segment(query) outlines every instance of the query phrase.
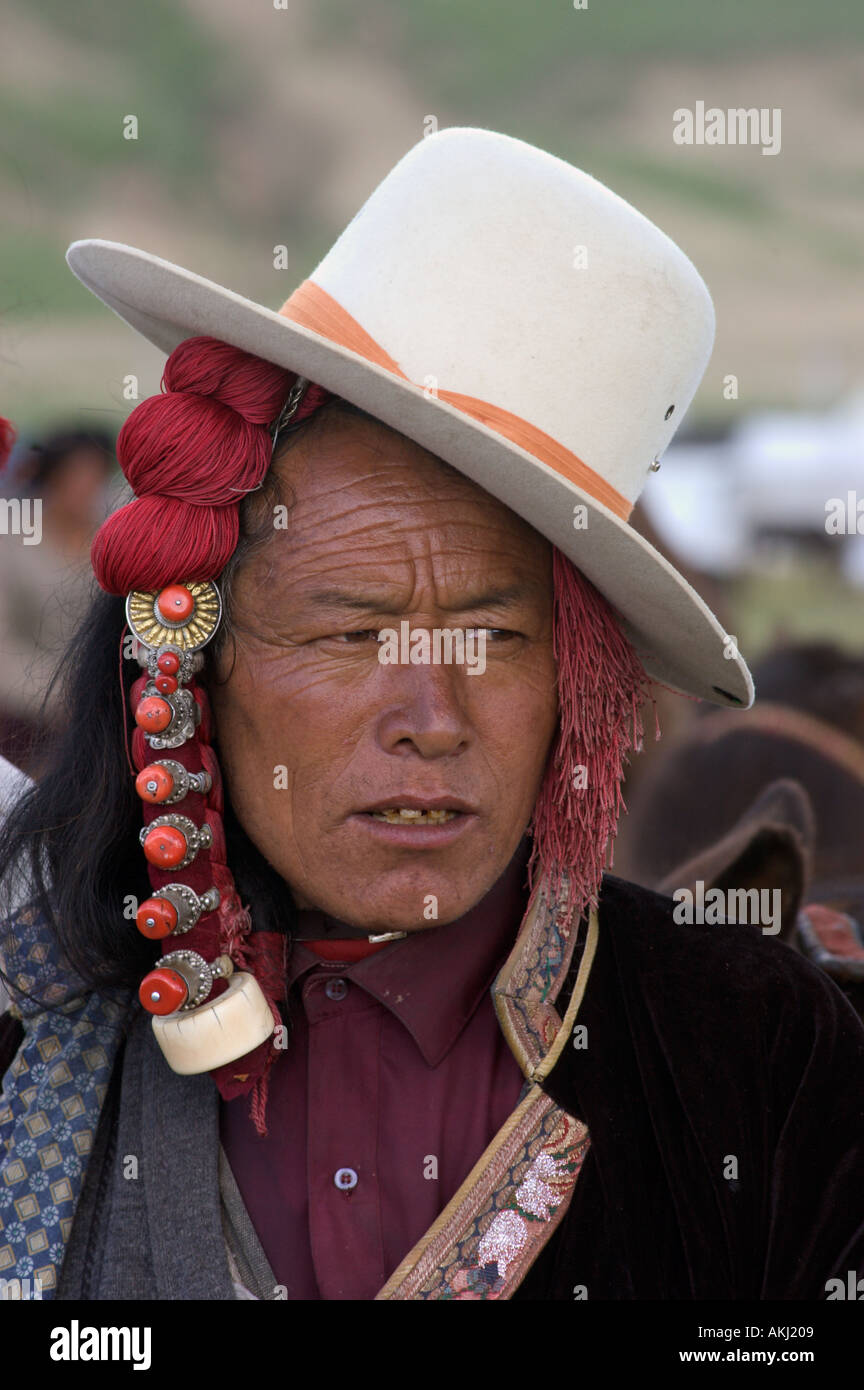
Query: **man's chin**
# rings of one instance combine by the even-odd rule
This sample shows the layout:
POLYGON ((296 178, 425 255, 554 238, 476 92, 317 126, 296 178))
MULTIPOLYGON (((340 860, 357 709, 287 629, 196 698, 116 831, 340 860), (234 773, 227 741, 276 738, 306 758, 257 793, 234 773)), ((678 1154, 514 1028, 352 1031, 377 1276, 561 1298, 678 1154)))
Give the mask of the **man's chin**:
POLYGON ((371 888, 369 878, 358 884, 355 894, 342 881, 338 895, 332 893, 332 882, 321 886, 320 894, 306 888, 304 897, 320 911, 355 928, 374 934, 396 931, 412 932, 448 924, 461 918, 482 900, 499 876, 496 872, 490 881, 472 877, 472 881, 456 888, 444 875, 430 875, 428 882, 418 888, 416 874, 402 885, 391 881, 384 887, 378 879, 371 888))

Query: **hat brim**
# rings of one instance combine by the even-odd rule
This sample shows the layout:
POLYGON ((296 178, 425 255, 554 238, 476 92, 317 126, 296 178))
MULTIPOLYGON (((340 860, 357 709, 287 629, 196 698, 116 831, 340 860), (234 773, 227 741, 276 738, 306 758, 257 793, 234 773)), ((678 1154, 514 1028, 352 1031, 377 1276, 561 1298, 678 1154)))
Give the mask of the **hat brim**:
POLYGON ((109 241, 90 239, 73 242, 66 257, 74 275, 115 313, 166 354, 188 337, 203 335, 218 338, 316 382, 353 403, 438 456, 516 512, 567 555, 617 610, 624 630, 651 678, 678 692, 726 706, 750 707, 754 697, 753 680, 737 649, 700 596, 664 558, 628 524, 540 460, 479 421, 359 355, 261 305, 145 251, 109 241), (573 529, 574 505, 587 508, 587 526, 573 529))

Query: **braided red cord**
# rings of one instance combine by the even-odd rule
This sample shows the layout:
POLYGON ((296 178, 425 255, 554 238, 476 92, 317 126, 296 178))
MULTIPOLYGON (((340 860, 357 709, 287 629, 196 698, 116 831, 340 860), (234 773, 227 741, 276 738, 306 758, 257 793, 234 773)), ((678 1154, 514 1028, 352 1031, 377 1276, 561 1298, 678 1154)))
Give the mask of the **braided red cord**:
MULTIPOLYGON (((160 395, 145 400, 131 413, 118 438, 118 459, 137 497, 107 520, 94 540, 91 556, 97 580, 108 592, 124 594, 133 589, 155 591, 171 583, 213 579, 223 570, 239 538, 239 506, 245 494, 261 485, 274 449, 270 431, 296 379, 295 375, 218 340, 203 337, 184 341, 167 360, 160 395)), ((208 771, 213 782, 208 794, 191 793, 170 808, 143 803, 145 825, 167 810, 188 816, 198 826, 209 824, 213 840, 180 873, 180 880, 200 895, 213 886, 219 890, 220 904, 184 935, 182 945, 209 960, 228 954, 237 969, 250 969, 263 990, 276 1025, 281 1021, 277 1002, 284 987, 284 940, 271 933, 256 933, 226 861, 221 772, 211 743, 212 724, 206 692, 193 680, 187 685, 202 716, 195 733, 179 747, 157 753, 137 726, 132 736, 132 758, 138 771, 161 756, 170 756, 191 772, 208 771)), ((259 1133, 265 1133, 267 1075, 278 1054, 270 1039, 247 1056, 211 1072, 225 1100, 252 1091, 252 1116, 259 1133)), ((303 420, 328 399, 331 394, 313 382, 307 387, 294 419, 303 420)), ((151 884, 156 893, 179 875, 147 864, 151 884)), ((130 700, 135 711, 148 680, 144 675, 133 684, 130 700)), ((211 994, 215 999, 228 985, 218 979, 211 994)), ((177 943, 165 940, 166 955, 177 943)))

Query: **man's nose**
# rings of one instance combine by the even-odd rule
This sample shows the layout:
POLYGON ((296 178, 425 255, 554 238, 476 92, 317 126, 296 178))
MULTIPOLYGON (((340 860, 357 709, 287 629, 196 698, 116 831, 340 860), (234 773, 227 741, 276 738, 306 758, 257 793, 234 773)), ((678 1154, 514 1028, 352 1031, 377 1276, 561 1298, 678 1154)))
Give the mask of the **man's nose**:
POLYGON ((467 748, 471 733, 465 702, 466 671, 453 665, 389 666, 384 700, 378 723, 379 744, 388 752, 415 751, 427 758, 451 756, 467 748))

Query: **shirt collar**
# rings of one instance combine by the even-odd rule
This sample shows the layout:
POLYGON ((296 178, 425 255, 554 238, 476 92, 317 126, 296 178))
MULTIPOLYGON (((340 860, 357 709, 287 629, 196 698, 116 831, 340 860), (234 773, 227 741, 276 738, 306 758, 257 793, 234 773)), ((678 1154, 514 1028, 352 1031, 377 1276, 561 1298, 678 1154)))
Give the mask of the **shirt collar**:
MULTIPOLYGON (((325 963, 298 940, 292 946, 288 969, 288 990, 305 973, 317 967, 352 981, 385 1006, 408 1030, 428 1065, 437 1066, 463 1031, 513 946, 527 906, 526 872, 531 843, 524 838, 502 875, 479 903, 455 922, 418 931, 353 964, 325 963)), ((329 935, 339 924, 321 912, 304 911, 297 914, 305 936, 329 935)))

